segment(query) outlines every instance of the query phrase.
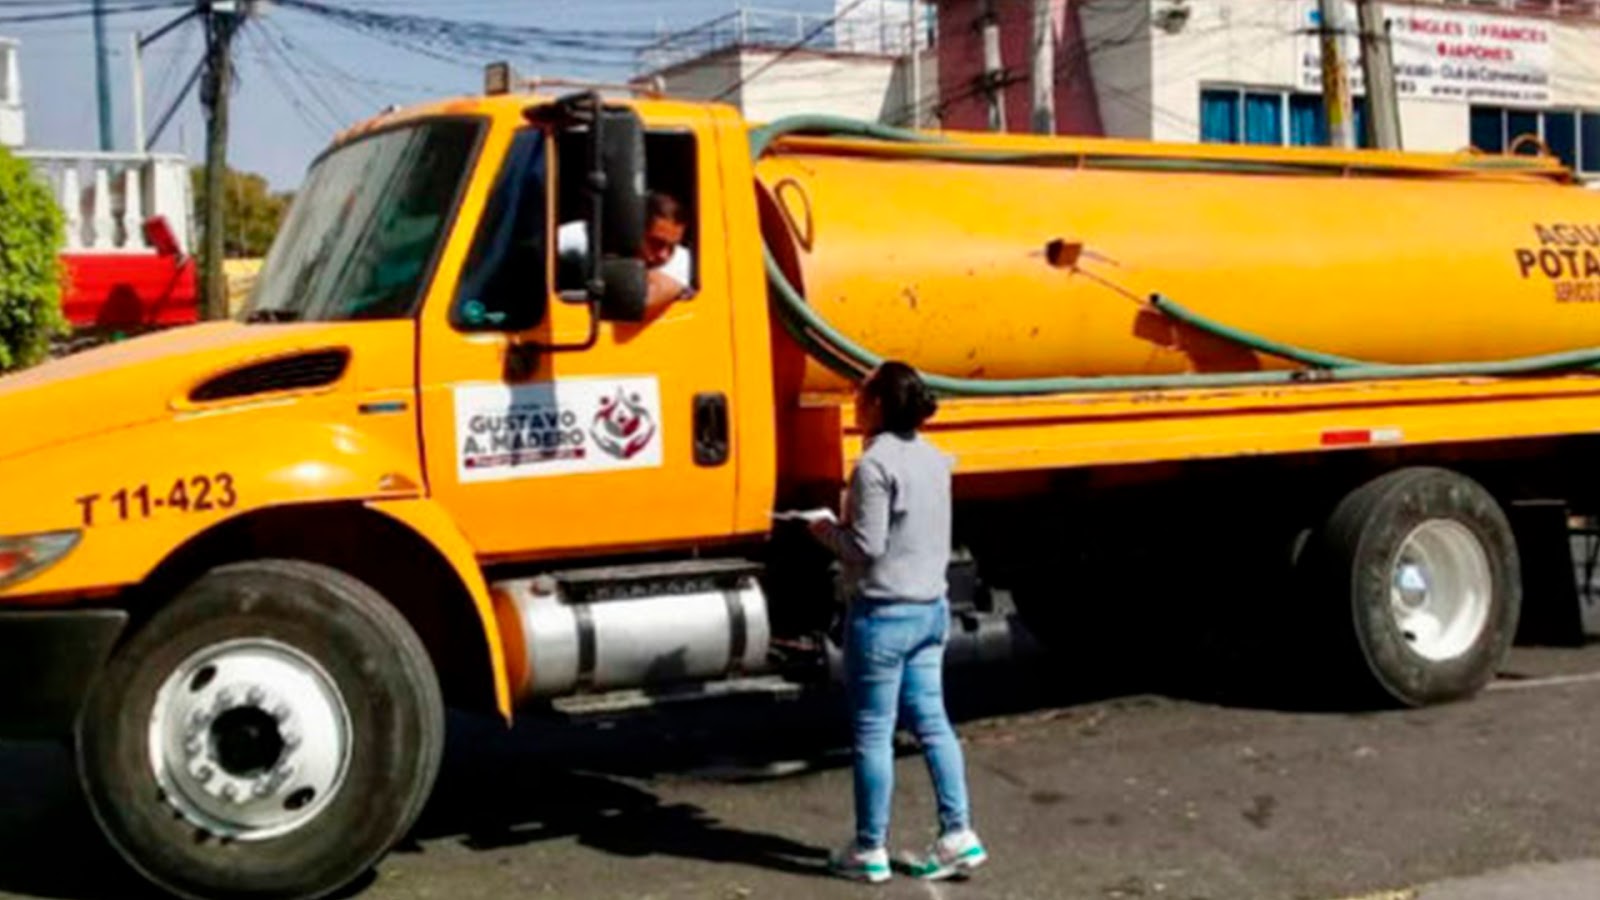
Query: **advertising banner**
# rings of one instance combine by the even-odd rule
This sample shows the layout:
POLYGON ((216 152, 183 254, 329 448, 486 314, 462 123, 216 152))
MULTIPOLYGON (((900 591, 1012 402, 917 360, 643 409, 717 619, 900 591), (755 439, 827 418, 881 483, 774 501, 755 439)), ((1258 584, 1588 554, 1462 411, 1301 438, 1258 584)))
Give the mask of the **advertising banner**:
MULTIPOLYGON (((1552 25, 1541 19, 1479 14, 1420 6, 1385 5, 1399 97, 1455 102, 1536 106, 1549 103, 1553 45, 1552 25)), ((1298 87, 1309 92, 1321 92, 1320 19, 1315 2, 1302 3, 1298 87)), ((1344 39, 1345 56, 1351 63, 1352 88, 1361 93, 1360 44, 1352 34, 1344 39)), ((1358 17, 1353 3, 1346 3, 1346 20, 1353 33, 1358 17)))

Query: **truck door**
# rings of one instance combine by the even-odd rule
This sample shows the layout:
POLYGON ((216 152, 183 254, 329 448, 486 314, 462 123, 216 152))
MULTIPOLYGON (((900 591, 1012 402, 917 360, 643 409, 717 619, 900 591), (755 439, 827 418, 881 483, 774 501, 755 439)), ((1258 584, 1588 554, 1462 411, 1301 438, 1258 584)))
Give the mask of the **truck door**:
MULTIPOLYGON (((661 549, 725 537, 733 532, 736 478, 728 452, 733 365, 725 242, 714 159, 714 131, 702 122, 686 121, 650 130, 646 139, 650 188, 674 192, 688 219, 684 245, 691 251, 694 294, 641 323, 601 322, 590 347, 591 313, 580 292, 559 290, 555 251, 557 222, 572 217, 562 210, 561 140, 529 125, 498 131, 484 158, 502 157, 470 242, 456 241, 450 251, 461 256, 452 302, 431 305, 423 328, 419 379, 430 494, 447 507, 483 559, 494 561, 569 553, 661 549)), ((569 146, 567 178, 583 178, 582 158, 569 146)))

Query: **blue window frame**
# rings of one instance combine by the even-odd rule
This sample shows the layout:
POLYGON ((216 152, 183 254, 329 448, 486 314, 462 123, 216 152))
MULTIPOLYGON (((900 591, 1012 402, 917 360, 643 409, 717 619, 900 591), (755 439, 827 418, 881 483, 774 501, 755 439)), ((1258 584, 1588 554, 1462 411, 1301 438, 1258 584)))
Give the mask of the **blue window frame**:
POLYGON ((1571 111, 1546 112, 1544 119, 1544 142, 1551 152, 1563 162, 1567 167, 1576 169, 1578 165, 1577 115, 1571 111))
POLYGON ((1290 125, 1290 144, 1296 146, 1321 146, 1327 143, 1320 95, 1296 94, 1289 97, 1290 125))
POLYGON ((1245 95, 1244 116, 1244 142, 1251 144, 1274 145, 1280 146, 1284 143, 1283 126, 1283 96, 1279 94, 1250 93, 1245 95))
POLYGON ((1470 144, 1478 150, 1488 153, 1502 153, 1506 142, 1504 131, 1504 110, 1494 107, 1473 106, 1471 110, 1470 125, 1470 144))
MULTIPOLYGON (((1526 135, 1540 136, 1541 132, 1539 113, 1525 110, 1507 110, 1506 118, 1508 147, 1515 145, 1517 140, 1526 135)), ((1537 155, 1538 151, 1537 145, 1531 142, 1526 142, 1516 150, 1520 155, 1537 155)))
MULTIPOLYGON (((1584 110, 1532 110, 1487 106, 1475 106, 1471 108, 1470 129, 1470 143, 1478 150, 1491 153, 1504 153, 1519 136, 1532 135, 1540 138, 1549 151, 1565 165, 1577 171, 1592 175, 1600 175, 1600 111, 1584 110)), ((1518 148, 1519 154, 1534 155, 1540 152, 1536 144, 1528 143, 1518 148)))
MULTIPOLYGON (((1201 91, 1201 141, 1216 143, 1242 143, 1263 145, 1326 146, 1328 142, 1321 95, 1268 89, 1208 88, 1201 91)), ((1365 135, 1367 104, 1365 97, 1356 97, 1353 104, 1353 126, 1358 146, 1371 146, 1365 135)))
POLYGON ((1581 115, 1580 147, 1579 162, 1582 171, 1600 174, 1600 112, 1586 112, 1581 115))
POLYGON ((1375 146, 1375 142, 1371 140, 1368 133, 1367 124, 1369 116, 1369 104, 1365 96, 1353 97, 1352 112, 1352 124, 1356 146, 1363 148, 1370 148, 1375 146))
POLYGON ((1240 92, 1228 90, 1203 90, 1201 94, 1201 141, 1212 143, 1238 143, 1240 136, 1240 92))

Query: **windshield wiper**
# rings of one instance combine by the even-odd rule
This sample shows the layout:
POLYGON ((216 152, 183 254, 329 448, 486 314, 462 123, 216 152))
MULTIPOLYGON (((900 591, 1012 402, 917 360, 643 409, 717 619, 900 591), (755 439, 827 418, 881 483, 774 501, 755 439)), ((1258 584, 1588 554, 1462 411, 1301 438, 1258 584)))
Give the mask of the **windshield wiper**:
POLYGON ((262 308, 251 311, 245 318, 245 323, 281 323, 298 321, 301 317, 300 311, 287 308, 262 308))

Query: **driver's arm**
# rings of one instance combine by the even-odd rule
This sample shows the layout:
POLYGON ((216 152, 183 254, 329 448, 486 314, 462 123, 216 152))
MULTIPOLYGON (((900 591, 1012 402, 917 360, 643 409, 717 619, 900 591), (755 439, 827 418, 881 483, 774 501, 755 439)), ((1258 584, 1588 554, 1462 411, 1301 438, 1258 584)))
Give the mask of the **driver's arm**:
POLYGON ((647 272, 648 286, 646 305, 646 316, 653 316, 664 307, 685 297, 687 291, 686 287, 661 269, 654 269, 647 272))
POLYGON ((692 278, 692 258, 688 249, 679 245, 665 265, 648 271, 648 288, 646 306, 646 316, 653 316, 666 306, 678 301, 692 298, 695 292, 690 286, 692 278))

